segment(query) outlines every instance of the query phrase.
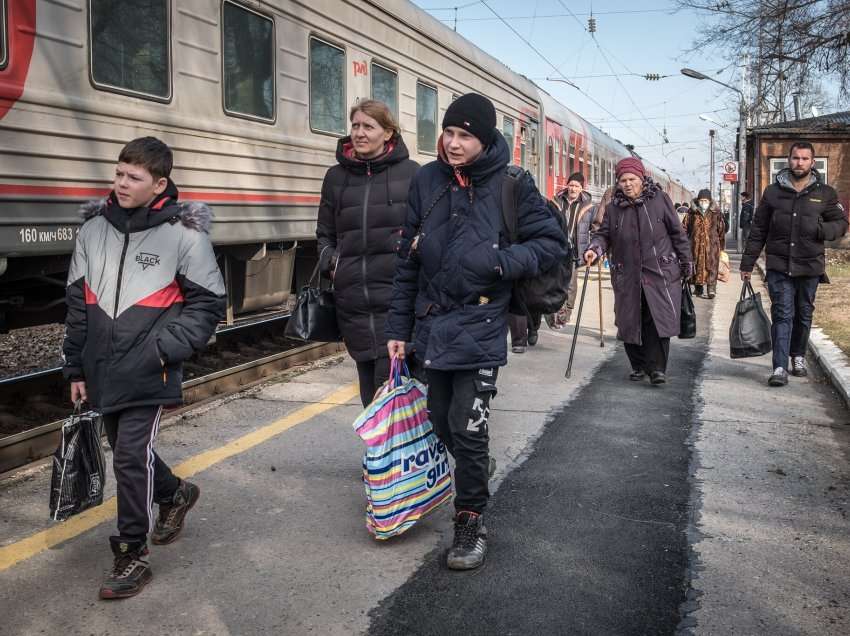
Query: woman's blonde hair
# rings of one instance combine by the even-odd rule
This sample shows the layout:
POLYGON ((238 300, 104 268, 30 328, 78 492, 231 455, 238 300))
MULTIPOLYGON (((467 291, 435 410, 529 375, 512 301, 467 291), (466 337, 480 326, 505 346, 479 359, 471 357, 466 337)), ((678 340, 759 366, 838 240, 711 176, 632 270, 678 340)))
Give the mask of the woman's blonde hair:
POLYGON ((400 135, 401 132, 398 124, 392 112, 386 103, 376 100, 369 99, 360 101, 350 109, 349 120, 352 121, 354 116, 357 112, 361 112, 377 121, 380 126, 386 130, 392 130, 395 135, 400 135))

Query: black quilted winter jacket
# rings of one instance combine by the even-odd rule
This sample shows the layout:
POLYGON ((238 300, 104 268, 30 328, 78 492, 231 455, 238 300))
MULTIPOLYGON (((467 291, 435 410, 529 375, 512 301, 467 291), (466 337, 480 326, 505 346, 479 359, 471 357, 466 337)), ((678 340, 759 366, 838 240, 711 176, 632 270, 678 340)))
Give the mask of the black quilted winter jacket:
POLYGON ((551 216, 530 174, 526 173, 517 185, 518 242, 510 245, 503 227, 501 205, 501 189, 509 159, 508 146, 501 134, 470 166, 462 168, 459 175, 441 158, 422 167, 411 184, 408 215, 403 232, 386 331, 389 338, 415 343, 417 360, 427 369, 450 370, 489 368, 506 364, 507 314, 513 280, 535 276, 566 257, 566 239, 556 219, 551 216))
POLYGON ((766 268, 795 276, 823 276, 825 272, 824 242, 841 238, 848 230, 848 221, 833 188, 823 183, 821 176, 813 169, 810 184, 798 193, 791 184, 790 170, 784 169, 778 174, 775 182, 766 188, 753 218, 749 237, 741 262, 740 271, 750 272, 764 247, 766 254, 766 268))
POLYGON ((147 208, 125 210, 117 205, 113 196, 84 205, 82 210, 85 220, 77 236, 66 289, 67 318, 63 350, 65 378, 72 380, 85 380, 89 402, 94 409, 107 413, 136 406, 177 404, 182 400, 182 363, 194 352, 204 348, 225 311, 225 289, 208 234, 212 213, 204 203, 179 203, 177 188, 169 181, 168 189, 147 208))
POLYGON ((329 276, 332 269, 338 324, 349 354, 357 361, 373 360, 387 355, 384 327, 391 294, 397 251, 407 211, 407 199, 410 182, 419 165, 411 160, 403 140, 396 136, 390 141, 386 154, 372 161, 360 161, 354 157, 349 136, 340 140, 337 149, 338 164, 329 169, 323 182, 316 234, 322 272, 329 276))

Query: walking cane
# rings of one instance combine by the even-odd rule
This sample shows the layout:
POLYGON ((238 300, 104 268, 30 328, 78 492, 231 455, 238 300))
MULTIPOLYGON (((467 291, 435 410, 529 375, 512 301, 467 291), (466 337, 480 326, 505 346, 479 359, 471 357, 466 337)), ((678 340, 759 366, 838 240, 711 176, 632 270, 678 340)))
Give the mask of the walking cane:
POLYGON ((603 316, 602 293, 602 266, 601 259, 597 259, 598 277, 598 295, 599 317, 600 347, 604 347, 604 331, 603 316))
POLYGON ((565 378, 571 378, 571 371, 579 330, 581 317, 590 270, 590 266, 586 266, 584 276, 581 296, 579 304, 574 333, 567 369, 565 374, 565 378))

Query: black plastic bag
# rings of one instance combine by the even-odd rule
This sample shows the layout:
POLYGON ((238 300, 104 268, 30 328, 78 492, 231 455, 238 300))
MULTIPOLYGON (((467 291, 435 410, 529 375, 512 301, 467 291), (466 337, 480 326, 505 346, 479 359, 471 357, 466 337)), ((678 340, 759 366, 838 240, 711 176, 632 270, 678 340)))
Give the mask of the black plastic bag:
POLYGON ((771 335, 771 323, 763 308, 760 293, 754 292, 751 283, 748 279, 743 284, 739 302, 737 303, 729 334, 731 358, 757 357, 768 353, 772 350, 771 335))
POLYGON ((680 324, 680 331, 678 335, 679 339, 690 339, 696 337, 696 313, 692 294, 689 283, 684 278, 681 299, 680 324))
POLYGON ((61 521, 102 503, 106 476, 105 458, 101 443, 103 428, 101 415, 93 412, 81 414, 77 408, 73 415, 63 424, 60 443, 54 454, 50 496, 50 514, 53 521, 61 521))
POLYGON ((341 338, 337 322, 333 289, 321 289, 321 281, 318 277, 319 265, 317 264, 308 282, 298 295, 295 307, 285 329, 285 336, 306 341, 329 342, 338 342, 341 338), (317 287, 312 286, 313 278, 317 278, 317 287))

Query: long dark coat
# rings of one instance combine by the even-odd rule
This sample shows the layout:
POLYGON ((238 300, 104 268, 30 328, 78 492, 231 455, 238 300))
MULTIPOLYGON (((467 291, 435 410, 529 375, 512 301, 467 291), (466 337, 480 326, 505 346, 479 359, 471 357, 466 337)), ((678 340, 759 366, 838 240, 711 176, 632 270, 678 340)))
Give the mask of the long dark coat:
POLYGON ((682 273, 690 271, 692 260, 688 238, 669 198, 651 178, 645 176, 641 196, 631 201, 618 189, 606 210, 602 225, 592 238, 590 248, 600 255, 608 250, 611 267, 611 277, 615 298, 615 323, 618 328, 618 339, 634 344, 641 344, 641 288, 646 297, 659 337, 670 337, 679 335, 682 282, 682 273))
POLYGON ((490 368, 506 364, 507 315, 513 280, 535 276, 566 256, 566 238, 557 221, 549 212, 530 175, 526 173, 517 184, 518 243, 510 244, 502 227, 501 190, 510 154, 503 135, 495 135, 495 141, 471 164, 455 171, 442 157, 422 167, 411 184, 408 215, 399 252, 392 303, 387 320, 387 334, 392 339, 415 342, 417 357, 426 369, 455 370, 490 368))
POLYGON ((322 272, 329 275, 332 269, 338 325, 349 354, 358 362, 372 360, 387 356, 384 327, 391 294, 401 230, 407 216, 407 201, 410 182, 419 165, 411 159, 402 138, 396 136, 391 140, 387 153, 371 161, 360 161, 354 157, 349 136, 340 140, 337 149, 338 164, 329 169, 323 182, 316 234, 322 272))

